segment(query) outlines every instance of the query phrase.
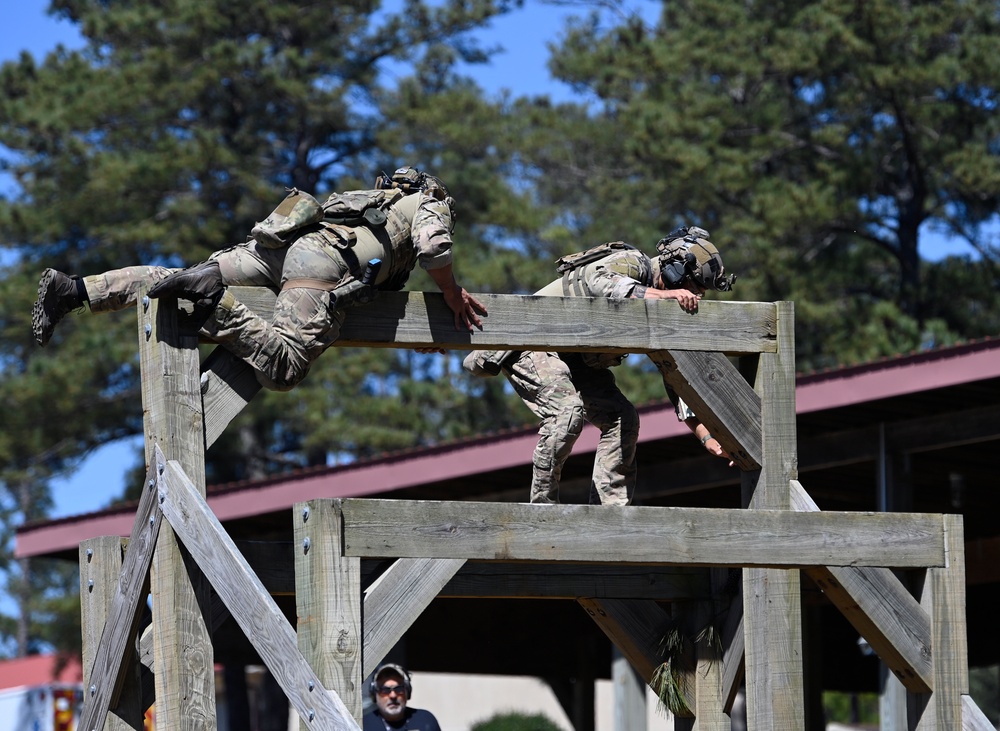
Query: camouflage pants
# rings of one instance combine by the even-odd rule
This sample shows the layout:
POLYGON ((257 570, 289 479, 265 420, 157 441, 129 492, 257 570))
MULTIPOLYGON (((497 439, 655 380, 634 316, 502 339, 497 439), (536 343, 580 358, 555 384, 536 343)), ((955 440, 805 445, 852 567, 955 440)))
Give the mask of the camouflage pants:
POLYGON ((585 366, 578 355, 526 351, 505 371, 516 392, 540 420, 539 437, 533 456, 533 475, 530 496, 531 503, 558 503, 561 472, 586 421, 600 429, 591 484, 591 501, 598 499, 605 505, 627 505, 634 490, 636 474, 636 447, 639 429, 638 413, 618 388, 611 370, 585 366))
MULTIPOLYGON (((259 383, 273 390, 290 390, 305 377, 313 361, 338 338, 345 314, 332 306, 329 290, 304 286, 283 286, 293 280, 309 279, 334 284, 350 272, 360 277, 366 262, 375 257, 384 260, 383 270, 388 270, 388 248, 366 230, 359 229, 356 245, 346 250, 335 247, 319 234, 306 234, 284 249, 268 249, 251 242, 221 250, 209 257, 219 262, 224 285, 267 286, 279 292, 271 320, 261 318, 227 292, 219 306, 202 328, 202 334, 224 346, 255 369, 259 383)), ((93 312, 119 310, 134 304, 140 283, 153 284, 176 270, 162 267, 129 267, 84 279, 93 312)))

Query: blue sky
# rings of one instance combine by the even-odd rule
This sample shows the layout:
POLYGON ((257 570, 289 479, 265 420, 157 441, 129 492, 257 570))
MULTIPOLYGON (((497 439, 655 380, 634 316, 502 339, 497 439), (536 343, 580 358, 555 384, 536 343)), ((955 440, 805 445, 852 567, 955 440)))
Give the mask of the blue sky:
MULTIPOLYGON (((528 0, 524 9, 495 20, 486 30, 477 33, 484 46, 503 48, 490 65, 469 68, 468 72, 487 93, 497 93, 506 89, 518 95, 547 94, 559 101, 573 97, 571 90, 551 78, 546 68, 549 44, 558 41, 567 17, 585 14, 583 6, 563 5, 554 6, 528 0)), ((53 483, 53 494, 56 504, 53 518, 101 509, 124 489, 123 472, 140 459, 141 437, 110 444, 94 453, 73 476, 53 483)), ((81 46, 80 37, 72 24, 57 21, 47 14, 48 0, 5 0, 0 16, 5 32, 0 35, 0 62, 16 59, 24 49, 39 59, 60 43, 72 48, 81 46)), ((966 253, 966 247, 937 238, 922 241, 922 253, 926 258, 937 259, 953 253, 966 253)), ((655 21, 661 4, 656 0, 627 0, 626 6, 640 12, 649 21, 655 21)))

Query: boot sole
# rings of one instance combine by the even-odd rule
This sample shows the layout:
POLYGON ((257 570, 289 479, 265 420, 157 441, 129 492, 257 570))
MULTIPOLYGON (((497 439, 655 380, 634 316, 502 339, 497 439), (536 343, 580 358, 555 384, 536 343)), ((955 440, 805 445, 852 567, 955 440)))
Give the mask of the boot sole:
POLYGON ((44 347, 48 342, 53 334, 56 323, 52 322, 45 314, 44 305, 45 296, 54 279, 55 269, 48 268, 43 273, 39 281, 36 301, 32 309, 32 329, 34 337, 40 347, 44 347))

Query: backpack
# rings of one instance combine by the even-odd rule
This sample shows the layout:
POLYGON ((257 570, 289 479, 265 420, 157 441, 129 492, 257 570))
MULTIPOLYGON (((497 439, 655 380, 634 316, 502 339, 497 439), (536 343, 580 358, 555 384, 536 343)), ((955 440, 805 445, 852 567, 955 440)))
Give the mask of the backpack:
MULTIPOLYGON (((387 217, 384 210, 404 194, 400 190, 390 190, 353 191, 331 194, 322 205, 310 194, 292 188, 284 199, 265 220, 257 223, 251 231, 251 238, 266 248, 276 249, 286 247, 303 234, 319 228, 318 224, 329 224, 332 228, 357 226, 380 227, 386 225, 387 217)), ((348 237, 353 244, 353 237, 348 237)))

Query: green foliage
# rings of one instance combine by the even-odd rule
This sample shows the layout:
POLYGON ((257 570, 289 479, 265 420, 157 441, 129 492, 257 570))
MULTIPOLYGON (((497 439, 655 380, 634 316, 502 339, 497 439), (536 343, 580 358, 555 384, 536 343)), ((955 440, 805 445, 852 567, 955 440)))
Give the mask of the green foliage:
POLYGON ((970 668, 969 679, 970 695, 984 715, 995 725, 1000 723, 1000 666, 995 665, 987 667, 970 668))
POLYGON ((856 694, 840 692, 823 692, 822 700, 826 722, 877 724, 879 720, 879 700, 877 694, 871 693, 856 694))
POLYGON ((471 731, 559 731, 559 726, 543 714, 527 714, 515 712, 508 712, 498 714, 489 719, 475 723, 471 727, 471 731))
POLYGON ((682 685, 682 675, 693 670, 695 646, 700 646, 715 653, 722 653, 721 638, 716 628, 710 622, 693 635, 683 627, 679 621, 672 619, 667 623, 660 641, 659 651, 662 662, 655 668, 649 684, 658 697, 658 710, 668 710, 671 714, 687 716, 692 714, 685 698, 682 685))

